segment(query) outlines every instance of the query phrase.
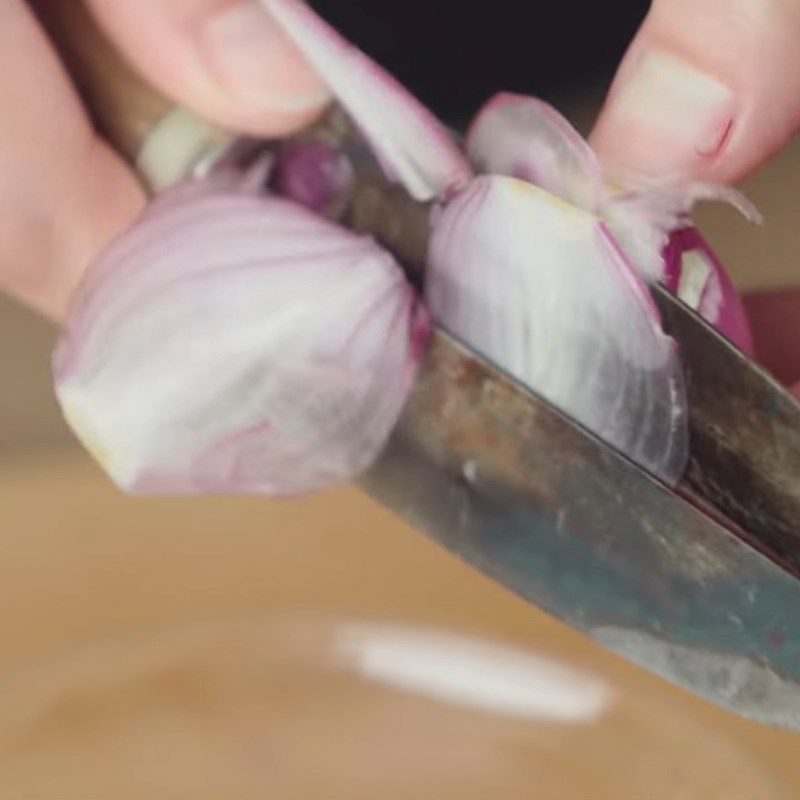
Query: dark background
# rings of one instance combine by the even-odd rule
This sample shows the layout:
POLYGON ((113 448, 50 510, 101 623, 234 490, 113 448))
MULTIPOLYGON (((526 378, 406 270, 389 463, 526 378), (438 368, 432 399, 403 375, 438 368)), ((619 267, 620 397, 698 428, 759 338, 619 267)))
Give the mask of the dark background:
POLYGON ((503 89, 530 93, 551 101, 568 93, 607 84, 626 47, 648 9, 648 0, 475 0, 461 2, 427 0, 311 0, 316 9, 347 36, 396 75, 423 100, 451 123, 463 123, 493 92, 503 89))

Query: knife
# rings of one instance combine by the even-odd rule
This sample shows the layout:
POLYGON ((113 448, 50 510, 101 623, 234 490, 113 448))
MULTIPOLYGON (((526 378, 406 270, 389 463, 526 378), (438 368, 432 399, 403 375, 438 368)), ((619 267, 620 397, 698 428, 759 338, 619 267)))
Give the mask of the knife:
MULTIPOLYGON (((679 344, 688 384, 691 463, 683 483, 674 490, 663 485, 441 328, 437 328, 412 396, 386 450, 360 482, 364 490, 453 553, 531 603, 653 673, 741 716, 800 731, 800 406, 784 389, 667 291, 655 285, 652 291, 668 332, 679 344)), ((190 174, 203 174, 228 159, 250 158, 264 143, 239 140, 167 102, 127 69, 78 3, 37 0, 32 4, 57 45, 98 126, 154 192, 190 174)), ((386 182, 341 115, 335 112, 304 137, 333 138, 352 155, 358 178, 342 217, 352 227, 372 233, 412 267, 412 279, 420 279, 424 261, 427 210, 386 182)))

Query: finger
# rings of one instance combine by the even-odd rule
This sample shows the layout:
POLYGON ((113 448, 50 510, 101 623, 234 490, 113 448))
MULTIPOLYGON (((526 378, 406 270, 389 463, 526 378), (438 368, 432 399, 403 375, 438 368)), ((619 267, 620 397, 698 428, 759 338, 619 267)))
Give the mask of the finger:
POLYGON ((745 304, 754 334, 757 355, 760 361, 778 379, 787 385, 800 383, 800 290, 780 290, 782 291, 761 292, 745 297, 745 304))
POLYGON ((632 177, 687 177, 732 183, 744 178, 779 150, 800 127, 800 3, 793 0, 654 0, 651 10, 623 62, 593 136, 593 143, 613 172, 632 177))
POLYGON ((0 130, 0 286, 51 317, 62 317, 72 292, 93 255, 134 217, 142 202, 142 193, 134 177, 95 135, 56 56, 23 0, 4 0, 0 5, 0 104, 4 112, 0 130))
POLYGON ((278 27, 258 0, 86 0, 97 19, 143 75, 168 95, 201 115, 243 132, 265 135, 278 135, 296 129, 313 120, 327 104, 328 94, 321 81, 278 27))

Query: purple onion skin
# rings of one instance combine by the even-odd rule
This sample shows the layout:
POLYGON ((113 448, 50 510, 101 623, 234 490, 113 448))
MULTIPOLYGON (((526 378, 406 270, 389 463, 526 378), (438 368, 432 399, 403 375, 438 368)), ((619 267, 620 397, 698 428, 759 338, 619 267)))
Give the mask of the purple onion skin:
POLYGON ((353 171, 349 161, 345 155, 324 143, 302 143, 285 148, 279 155, 275 167, 273 186, 276 193, 318 213, 324 213, 335 203, 344 199, 352 185, 353 171))
POLYGON ((664 252, 664 260, 666 269, 664 283, 669 291, 677 295, 682 273, 684 256, 690 251, 701 251, 712 267, 713 272, 701 299, 697 310, 700 315, 748 356, 753 356, 755 350, 752 332, 742 300, 719 259, 707 241, 696 227, 688 226, 674 231, 664 252), (717 303, 707 303, 708 294, 713 291, 722 299, 717 303))

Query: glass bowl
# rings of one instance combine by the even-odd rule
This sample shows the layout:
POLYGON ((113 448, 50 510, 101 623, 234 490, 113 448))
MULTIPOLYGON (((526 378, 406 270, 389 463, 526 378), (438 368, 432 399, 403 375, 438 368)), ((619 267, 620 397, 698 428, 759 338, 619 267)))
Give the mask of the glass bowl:
POLYGON ((787 797, 753 759, 720 733, 654 700, 614 684, 608 678, 568 665, 559 651, 533 652, 456 632, 385 622, 296 614, 224 621, 172 629, 135 640, 112 642, 22 668, 0 680, 0 784, 3 796, 20 800, 267 800, 485 800, 491 796, 508 800, 774 800, 787 797))

